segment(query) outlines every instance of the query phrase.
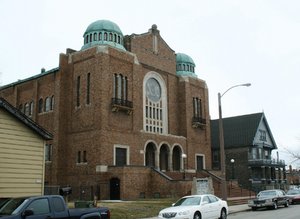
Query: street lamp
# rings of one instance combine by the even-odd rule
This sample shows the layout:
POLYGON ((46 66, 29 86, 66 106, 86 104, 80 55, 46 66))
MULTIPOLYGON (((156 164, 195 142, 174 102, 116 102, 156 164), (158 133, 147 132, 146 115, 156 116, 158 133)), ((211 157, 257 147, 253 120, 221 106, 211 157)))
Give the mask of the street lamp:
POLYGON ((219 138, 220 148, 221 166, 221 188, 222 196, 223 200, 227 200, 227 187, 226 183, 225 166, 225 158, 224 141, 223 124, 222 115, 221 98, 230 90, 236 87, 243 86, 244 86, 248 87, 252 85, 249 83, 245 83, 247 84, 241 84, 233 86, 229 88, 222 94, 218 93, 218 98, 219 116, 219 138))
POLYGON ((186 179, 186 169, 185 171, 186 161, 187 155, 183 153, 181 156, 182 156, 183 162, 183 169, 184 173, 183 178, 186 179))
POLYGON ((234 168, 234 164, 235 160, 233 158, 232 160, 231 158, 230 163, 231 161, 232 171, 231 170, 232 174, 231 178, 232 180, 235 179, 234 168))

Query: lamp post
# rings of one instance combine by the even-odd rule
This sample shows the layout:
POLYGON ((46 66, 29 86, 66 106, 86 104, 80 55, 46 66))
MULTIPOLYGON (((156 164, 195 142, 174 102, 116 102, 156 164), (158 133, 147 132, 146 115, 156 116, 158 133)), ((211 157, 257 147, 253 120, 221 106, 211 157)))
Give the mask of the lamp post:
POLYGON ((231 172, 231 190, 232 188, 232 182, 235 178, 234 169, 234 164, 235 160, 233 159, 230 160, 231 164, 231 169, 232 167, 231 172))
POLYGON ((232 169, 231 173, 232 172, 231 178, 232 180, 235 179, 234 166, 235 161, 236 160, 232 159, 230 161, 231 163, 232 169))
POLYGON ((245 83, 247 84, 241 84, 233 86, 227 89, 223 94, 219 93, 218 94, 218 98, 219 116, 219 139, 220 149, 221 167, 221 191, 223 200, 227 200, 227 187, 226 183, 225 164, 225 158, 224 141, 223 124, 222 115, 221 98, 230 90, 236 87, 243 86, 244 86, 248 87, 252 85, 249 83, 245 83))
POLYGON ((183 162, 183 172, 184 170, 183 178, 186 179, 186 172, 185 167, 186 169, 185 165, 186 167, 186 161, 187 155, 183 153, 181 156, 182 156, 183 162))

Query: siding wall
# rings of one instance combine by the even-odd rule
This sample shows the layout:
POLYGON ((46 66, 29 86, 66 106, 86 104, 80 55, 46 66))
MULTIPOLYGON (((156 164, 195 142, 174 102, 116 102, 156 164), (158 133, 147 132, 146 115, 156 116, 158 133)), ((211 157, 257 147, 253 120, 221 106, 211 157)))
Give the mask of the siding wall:
POLYGON ((0 108, 0 197, 12 197, 32 195, 43 195, 44 170, 44 140, 25 125, 5 111, 0 108))

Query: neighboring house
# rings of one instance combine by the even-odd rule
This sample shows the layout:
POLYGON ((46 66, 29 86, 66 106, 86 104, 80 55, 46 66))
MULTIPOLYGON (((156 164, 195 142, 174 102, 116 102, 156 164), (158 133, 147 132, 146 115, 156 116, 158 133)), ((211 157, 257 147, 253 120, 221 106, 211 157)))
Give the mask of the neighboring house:
POLYGON ((83 32, 83 46, 77 50, 67 49, 66 53, 60 53, 58 67, 48 71, 42 70, 41 74, 0 87, 0 96, 5 97, 9 102, 52 133, 54 137, 53 141, 49 141, 47 150, 51 156, 46 159, 45 184, 48 188, 70 185, 72 189, 71 199, 92 199, 94 195, 101 199, 129 199, 160 197, 180 196, 190 192, 192 181, 185 178, 182 173, 196 174, 198 170, 211 169, 211 151, 208 97, 208 89, 205 81, 196 76, 194 59, 183 53, 175 53, 163 39, 155 24, 144 33, 124 36, 118 25, 108 20, 99 20, 90 24, 83 32))
MULTIPOLYGON (((284 161, 279 159, 278 152, 276 159, 272 159, 272 151, 277 148, 277 147, 264 113, 257 113, 253 114, 226 118, 223 118, 224 140, 225 149, 226 175, 226 179, 229 180, 233 179, 238 181, 239 185, 250 190, 257 191, 264 189, 278 188, 285 189, 287 185, 285 163, 284 161)), ((212 153, 212 165, 213 169, 220 169, 219 136, 219 119, 211 121, 212 153)))
POLYGON ((292 169, 292 166, 290 165, 286 173, 288 182, 288 184, 291 186, 289 187, 300 188, 300 170, 298 169, 299 170, 295 169, 292 169))
POLYGON ((10 104, 4 99, 0 97, 0 198, 33 195, 42 195, 44 187, 44 156, 45 140, 49 140, 52 139, 52 135, 34 122, 10 104))

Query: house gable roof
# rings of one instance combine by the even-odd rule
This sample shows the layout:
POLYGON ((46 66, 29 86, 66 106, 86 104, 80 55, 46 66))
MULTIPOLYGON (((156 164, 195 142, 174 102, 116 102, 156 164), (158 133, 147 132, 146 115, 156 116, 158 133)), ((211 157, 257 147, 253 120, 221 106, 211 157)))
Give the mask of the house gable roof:
POLYGON ((53 139, 53 135, 40 126, 31 119, 24 114, 16 108, 14 107, 3 98, 0 97, 0 109, 3 109, 28 127, 39 135, 44 139, 46 140, 50 140, 53 139))
MULTIPOLYGON (((233 117, 223 118, 224 142, 225 148, 248 147, 252 145, 264 144, 264 146, 272 147, 274 149, 278 149, 266 119, 264 113, 257 113, 253 114, 245 115, 233 117), (266 131, 266 134, 268 138, 269 142, 260 142, 257 137, 259 133, 261 127, 265 127, 266 131)), ((212 149, 219 149, 219 119, 211 120, 211 133, 212 149)))

